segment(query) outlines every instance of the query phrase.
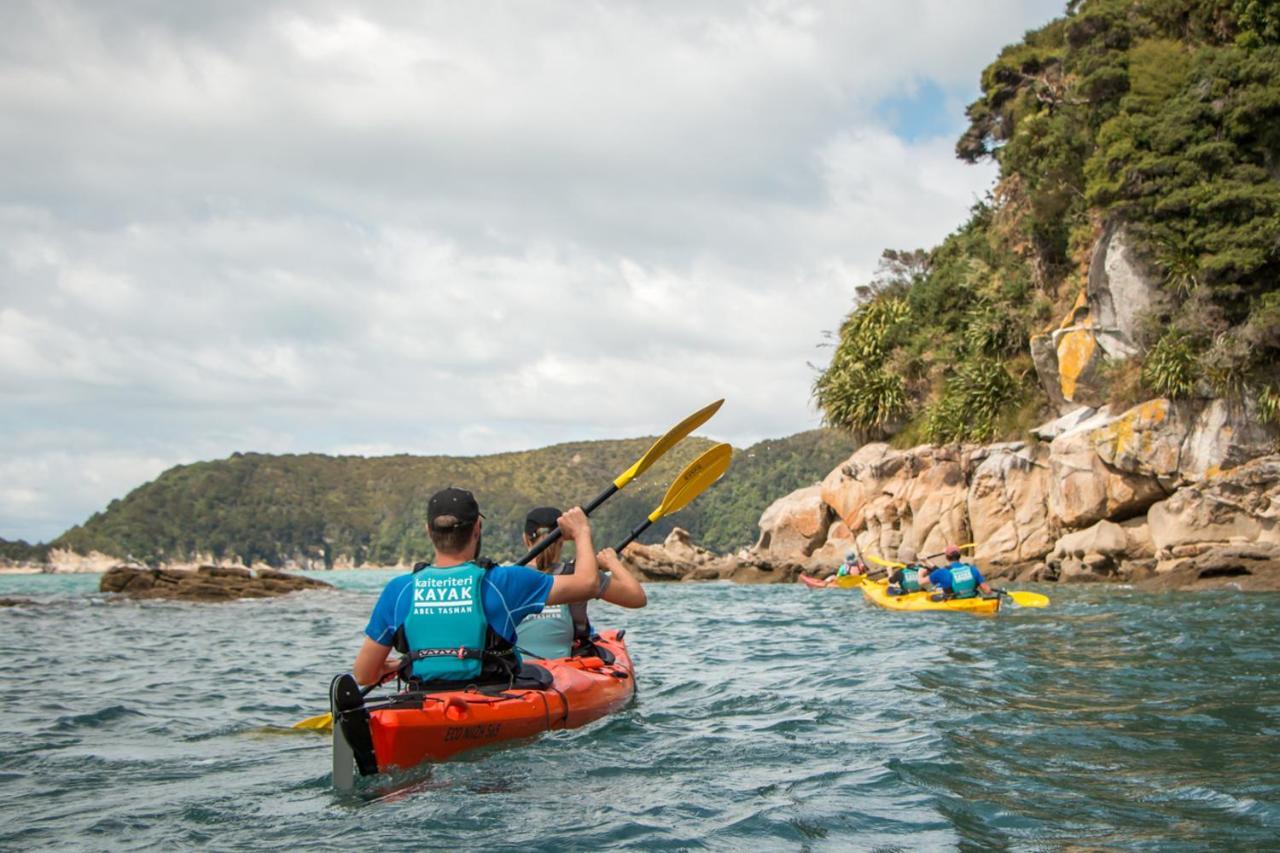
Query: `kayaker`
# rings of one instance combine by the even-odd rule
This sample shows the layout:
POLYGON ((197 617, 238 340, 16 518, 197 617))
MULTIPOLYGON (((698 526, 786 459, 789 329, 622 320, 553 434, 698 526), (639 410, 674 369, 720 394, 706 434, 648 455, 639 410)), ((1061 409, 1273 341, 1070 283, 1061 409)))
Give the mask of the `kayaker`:
POLYGON ((829 587, 837 584, 839 578, 850 576, 856 576, 864 573, 864 568, 858 561, 856 552, 850 551, 846 553, 845 561, 838 568, 835 574, 826 580, 825 585, 829 587))
POLYGON ((427 531, 437 551, 433 563, 417 565, 412 573, 394 578, 386 585, 373 609, 352 672, 361 685, 382 680, 399 669, 400 661, 388 659, 393 647, 409 655, 413 680, 421 682, 472 682, 505 679, 517 670, 521 662, 514 650, 518 623, 547 606, 585 601, 597 595, 599 579, 589 520, 577 506, 556 519, 565 539, 575 542, 579 554, 574 573, 553 577, 526 566, 495 566, 479 558, 483 517, 471 492, 451 487, 434 494, 428 502, 427 531))
POLYGON ((926 566, 908 564, 898 567, 889 577, 886 591, 890 595, 899 596, 928 590, 931 582, 931 576, 926 566))
MULTIPOLYGON (((587 601, 565 604, 549 604, 538 613, 530 616, 519 626, 516 644, 521 651, 545 659, 563 658, 578 654, 595 654, 587 601)), ((647 596, 639 582, 624 566, 613 549, 606 549, 596 555, 600 573, 595 597, 628 608, 643 608, 647 603, 647 596)), ((530 548, 556 525, 561 511, 552 507, 536 507, 526 517, 523 538, 525 548, 530 548)), ((576 562, 561 562, 562 541, 558 541, 536 557, 535 566, 540 571, 556 577, 576 574, 576 562)))
POLYGON ((940 591, 934 598, 967 598, 975 596, 980 591, 986 595, 993 595, 994 591, 987 583, 976 565, 962 561, 960 547, 952 545, 946 548, 944 554, 949 564, 932 570, 929 575, 929 583, 940 591))

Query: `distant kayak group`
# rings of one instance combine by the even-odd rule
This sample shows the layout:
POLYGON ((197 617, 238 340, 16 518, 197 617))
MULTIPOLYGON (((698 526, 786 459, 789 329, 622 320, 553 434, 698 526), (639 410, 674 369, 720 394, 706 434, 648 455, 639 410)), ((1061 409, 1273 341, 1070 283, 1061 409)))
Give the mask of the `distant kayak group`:
POLYGON ((903 611, 951 611, 981 614, 999 613, 1002 603, 1011 601, 1020 606, 1046 607, 1050 599, 1038 593, 993 588, 976 565, 963 559, 963 548, 972 546, 949 545, 943 552, 925 558, 925 562, 910 563, 892 562, 871 556, 877 566, 867 566, 855 551, 849 552, 837 572, 825 580, 802 574, 798 581, 811 588, 860 588, 866 601, 885 609, 903 611), (947 562, 941 565, 930 565, 927 560, 944 556, 947 562))

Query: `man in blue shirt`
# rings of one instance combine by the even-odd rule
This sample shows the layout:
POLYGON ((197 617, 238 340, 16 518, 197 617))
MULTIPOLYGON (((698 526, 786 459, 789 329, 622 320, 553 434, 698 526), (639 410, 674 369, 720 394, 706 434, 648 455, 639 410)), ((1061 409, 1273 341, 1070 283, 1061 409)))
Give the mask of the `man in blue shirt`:
POLYGON ((961 550, 953 545, 946 548, 945 557, 950 561, 949 565, 933 569, 930 573, 928 580, 930 585, 940 590, 942 598, 962 598, 973 597, 979 590, 987 595, 995 594, 975 564, 961 562, 961 550))
POLYGON ((446 680, 450 657, 456 670, 464 657, 477 658, 490 653, 494 637, 509 648, 516 640, 516 626, 526 617, 540 612, 545 605, 587 601, 596 595, 599 579, 589 520, 580 508, 574 507, 556 520, 566 540, 575 542, 578 557, 573 575, 550 576, 524 566, 494 566, 486 569, 475 564, 481 546, 482 516, 471 492, 450 487, 432 496, 428 504, 427 530, 437 552, 433 562, 388 582, 374 607, 352 672, 360 684, 372 684, 397 671, 401 662, 389 659, 398 631, 404 630, 411 657, 415 657, 414 674, 424 678, 424 672, 446 680), (477 612, 470 599, 478 597, 481 608, 477 612))

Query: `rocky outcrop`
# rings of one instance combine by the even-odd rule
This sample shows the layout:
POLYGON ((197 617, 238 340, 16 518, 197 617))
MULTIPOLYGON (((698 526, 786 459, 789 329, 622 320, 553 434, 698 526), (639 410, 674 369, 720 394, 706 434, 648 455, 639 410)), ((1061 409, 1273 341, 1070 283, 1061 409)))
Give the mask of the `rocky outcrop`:
POLYGON ((1154 566, 1150 536, 1144 518, 1120 524, 1104 520, 1084 530, 1073 532, 1059 539, 1045 562, 1045 570, 1037 579, 1060 581, 1127 581, 1150 574, 1154 566))
POLYGON ((702 569, 703 576, 789 579, 800 568, 819 576, 830 572, 853 545, 864 554, 895 560, 912 560, 941 552, 948 543, 977 542, 975 560, 993 577, 1071 581, 1134 581, 1177 570, 1187 561, 1228 546, 1280 544, 1280 456, 1269 455, 1277 439, 1248 406, 1219 400, 1174 402, 1157 398, 1115 415, 1105 408, 1074 410, 1034 431, 1049 440, 974 446, 923 446, 901 451, 881 442, 862 446, 815 487, 799 490, 776 504, 763 520, 761 541, 733 568, 702 569), (824 505, 832 515, 824 541, 818 540, 824 505))
POLYGON ((645 545, 634 543, 628 546, 620 556, 631 570, 643 581, 700 581, 729 580, 741 583, 773 583, 794 582, 807 564, 803 562, 769 559, 750 553, 727 556, 718 555, 691 542, 687 531, 676 527, 661 545, 645 545))
POLYGON ((1140 513, 1167 494, 1154 474, 1124 469, 1108 463, 1107 454, 1114 460, 1117 454, 1116 445, 1124 446, 1112 426, 1117 420, 1127 422, 1126 417, 1095 426, 1096 421, 1090 421, 1078 428, 1059 435, 1049 445, 1050 478, 1048 496, 1048 509, 1053 524, 1061 528, 1082 528, 1108 518, 1129 518, 1140 513), (1109 453, 1098 448, 1111 448, 1109 453))
POLYGON ((1224 588, 1246 591, 1280 591, 1280 546, 1272 544, 1213 545, 1195 556, 1182 561, 1167 571, 1156 573, 1136 584, 1138 588, 1154 591, 1178 590, 1185 591, 1224 588))
POLYGON ((1040 559, 1050 551, 1054 538, 1048 510, 1051 474, 1048 447, 1020 442, 992 445, 973 452, 969 457, 974 466, 968 493, 967 511, 976 548, 974 557, 982 565, 1015 568, 1040 559))
POLYGON ((1031 338, 1030 347, 1037 376, 1051 401, 1062 415, 1082 404, 1098 404, 1103 389, 1096 381, 1104 364, 1128 359, 1141 352, 1139 329, 1142 316, 1148 311, 1158 291, 1157 280, 1134 250, 1134 242, 1122 226, 1112 225, 1097 243, 1091 263, 1086 286, 1076 302, 1057 328, 1031 338))
POLYGON ((719 580, 722 571, 728 570, 734 558, 724 557, 692 543, 687 531, 677 527, 672 530, 661 545, 630 544, 619 556, 641 581, 719 580))
MULTIPOLYGON (((896 450, 884 443, 873 443, 862 447, 824 479, 821 488, 822 500, 835 511, 848 531, 858 531, 856 538, 859 550, 875 554, 925 553, 942 550, 949 542, 968 541, 966 459, 965 449, 958 446, 923 446, 907 451, 896 450)), ((775 552, 774 558, 786 557, 775 552)))
POLYGON ((758 554, 767 555, 771 553, 792 554, 800 553, 808 557, 828 539, 828 532, 835 515, 831 509, 823 500, 821 486, 815 485, 797 490, 777 500, 766 509, 759 522, 761 533, 754 549, 758 554))
POLYGON ((138 599, 170 599, 194 601, 222 601, 249 598, 273 597, 308 589, 333 589, 330 584, 308 578, 268 569, 251 570, 241 567, 217 566, 203 566, 193 571, 145 568, 117 565, 106 572, 100 580, 100 591, 119 594, 138 599))
POLYGON ((1155 554, 1166 571, 1176 568, 1178 560, 1198 555, 1215 546, 1254 544, 1279 545, 1280 539, 1280 455, 1267 455, 1180 490, 1168 499, 1153 506, 1148 515, 1155 554))
POLYGON ((34 604, 32 600, 24 598, 4 597, 0 597, 0 607, 11 607, 24 606, 34 604))

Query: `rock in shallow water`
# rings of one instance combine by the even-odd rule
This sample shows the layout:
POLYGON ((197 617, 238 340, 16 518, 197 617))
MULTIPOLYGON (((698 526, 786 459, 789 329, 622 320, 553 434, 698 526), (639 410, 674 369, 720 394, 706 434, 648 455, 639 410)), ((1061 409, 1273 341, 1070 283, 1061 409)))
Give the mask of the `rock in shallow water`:
POLYGON ((119 594, 138 599, 167 599, 201 601, 218 601, 279 596, 306 589, 333 589, 332 584, 268 569, 253 571, 243 567, 203 566, 194 571, 143 568, 119 565, 107 570, 100 582, 100 591, 119 594))

